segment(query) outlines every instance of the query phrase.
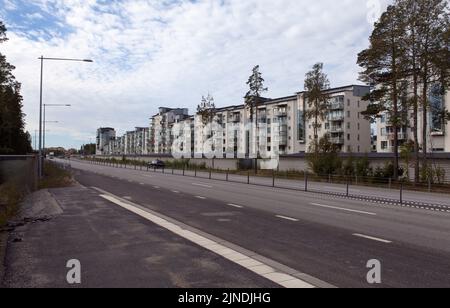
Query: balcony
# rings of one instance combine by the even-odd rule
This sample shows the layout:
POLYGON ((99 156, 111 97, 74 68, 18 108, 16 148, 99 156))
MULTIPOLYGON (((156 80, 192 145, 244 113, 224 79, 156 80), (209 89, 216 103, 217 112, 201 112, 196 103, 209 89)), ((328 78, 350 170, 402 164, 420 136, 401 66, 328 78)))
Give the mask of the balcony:
POLYGON ((282 146, 287 146, 288 144, 288 140, 287 136, 280 136, 279 141, 279 145, 282 146))
POLYGON ((287 109, 275 109, 274 112, 274 116, 277 117, 286 117, 287 115, 287 109))
POLYGON ((240 114, 233 114, 230 118, 230 122, 235 123, 239 123, 241 121, 241 117, 240 114))
MULTIPOLYGON (((407 138, 407 134, 405 133, 398 133, 398 140, 406 140, 407 138)), ((395 136, 395 134, 394 133, 391 133, 387 134, 387 139, 390 140, 394 140, 395 136)))
POLYGON ((332 103, 329 105, 329 109, 332 110, 343 110, 344 108, 344 103, 342 102, 338 102, 340 103, 332 103))
POLYGON ((338 114, 329 114, 328 116, 328 120, 331 121, 344 121, 344 113, 340 113, 338 114))
POLYGON ((331 143, 339 145, 343 145, 345 142, 344 137, 331 137, 330 140, 331 143))
POLYGON ((344 128, 341 126, 331 126, 329 131, 332 133, 342 133, 344 132, 344 128))

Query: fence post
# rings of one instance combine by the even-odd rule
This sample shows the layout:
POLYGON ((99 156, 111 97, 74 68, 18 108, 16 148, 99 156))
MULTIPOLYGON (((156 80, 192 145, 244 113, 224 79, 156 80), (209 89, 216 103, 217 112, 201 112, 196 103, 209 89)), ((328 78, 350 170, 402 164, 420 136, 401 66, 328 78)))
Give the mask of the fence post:
POLYGON ((174 175, 174 166, 172 164, 172 175, 174 175))
POLYGON ((428 190, 431 194, 432 190, 432 183, 431 178, 428 178, 428 190))
POLYGON ((400 184, 400 204, 403 205, 403 181, 401 181, 400 184))
POLYGON ((272 183, 272 187, 275 187, 275 172, 276 171, 272 170, 272 181, 273 179, 272 183))
POLYGON ((332 183, 331 174, 329 174, 329 183, 332 183))
POLYGON ((347 175, 347 185, 346 192, 346 196, 349 197, 349 187, 350 183, 349 185, 350 181, 349 183, 349 178, 347 175))
POLYGON ((226 176, 226 180, 228 183, 229 179, 229 169, 227 169, 226 176))
POLYGON ((305 170, 305 192, 308 192, 308 174, 305 170))
POLYGON ((183 166, 183 176, 185 176, 185 170, 186 166, 184 164, 183 166))
POLYGON ((392 189, 392 178, 389 178, 389 189, 392 189))
POLYGON ((250 182, 250 171, 248 171, 247 183, 249 186, 250 182))
POLYGON ((213 179, 212 178, 212 170, 210 167, 209 172, 209 180, 213 179))
POLYGON ((194 172, 194 176, 197 177, 197 165, 195 165, 194 170, 195 168, 194 172))

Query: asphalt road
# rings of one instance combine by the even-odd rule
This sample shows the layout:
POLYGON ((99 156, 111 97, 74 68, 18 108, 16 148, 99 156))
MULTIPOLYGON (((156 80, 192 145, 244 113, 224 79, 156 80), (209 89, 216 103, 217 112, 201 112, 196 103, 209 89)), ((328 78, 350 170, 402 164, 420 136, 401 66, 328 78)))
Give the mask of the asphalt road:
POLYGON ((177 175, 149 173, 136 170, 112 168, 71 161, 72 166, 76 171, 76 180, 88 187, 96 187, 183 222, 191 226, 267 257, 302 272, 339 287, 371 287, 366 280, 367 269, 366 265, 369 260, 378 259, 382 265, 382 287, 450 287, 450 213, 430 211, 420 209, 378 204, 323 195, 218 181, 184 177, 177 175))

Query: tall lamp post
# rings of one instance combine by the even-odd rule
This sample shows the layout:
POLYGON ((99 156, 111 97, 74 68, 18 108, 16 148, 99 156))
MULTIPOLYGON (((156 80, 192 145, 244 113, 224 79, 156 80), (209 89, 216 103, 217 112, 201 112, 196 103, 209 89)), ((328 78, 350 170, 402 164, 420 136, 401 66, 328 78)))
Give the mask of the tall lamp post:
POLYGON ((38 169, 39 177, 42 178, 43 176, 43 153, 42 148, 43 138, 42 140, 43 134, 43 97, 43 76, 44 64, 44 60, 53 61, 63 61, 82 62, 86 62, 91 63, 94 61, 87 59, 81 59, 59 58, 49 58, 42 56, 38 58, 41 62, 40 86, 40 94, 39 117, 39 152, 38 169))

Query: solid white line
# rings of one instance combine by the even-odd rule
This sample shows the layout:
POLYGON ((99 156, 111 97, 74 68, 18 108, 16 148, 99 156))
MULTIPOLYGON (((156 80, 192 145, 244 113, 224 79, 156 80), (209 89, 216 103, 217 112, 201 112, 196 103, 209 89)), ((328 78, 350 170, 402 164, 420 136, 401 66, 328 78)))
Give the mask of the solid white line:
POLYGON ((181 227, 175 224, 157 216, 141 208, 137 205, 122 201, 114 197, 107 194, 100 194, 101 197, 146 219, 192 242, 224 258, 249 270, 250 271, 284 287, 289 288, 314 288, 314 286, 293 276, 280 272, 265 264, 257 260, 247 256, 207 238, 191 231, 182 229, 181 227), (264 274, 261 273, 264 267, 264 274))
POLYGON ((200 196, 196 196, 196 198, 204 200, 206 199, 206 197, 200 196))
POLYGON ((173 190, 172 192, 176 194, 179 194, 179 191, 173 190))
POLYGON ((231 204, 228 204, 228 205, 233 207, 242 209, 244 207, 239 205, 233 204, 229 203, 231 204))
POLYGON ((331 209, 339 210, 344 211, 356 213, 369 215, 373 216, 377 216, 377 214, 375 213, 362 211, 345 208, 338 207, 326 205, 315 203, 311 203, 311 205, 318 207, 326 208, 331 209))
POLYGON ((300 220, 294 218, 278 215, 276 215, 276 217, 287 220, 297 222, 300 220))
POLYGON ((198 183, 192 183, 193 186, 197 186, 207 188, 212 188, 214 187, 206 184, 198 183))
POLYGON ((361 234, 353 234, 353 236, 359 237, 371 240, 380 242, 389 244, 393 242, 387 240, 374 237, 361 234))

